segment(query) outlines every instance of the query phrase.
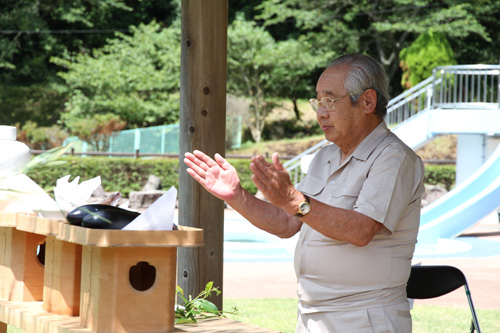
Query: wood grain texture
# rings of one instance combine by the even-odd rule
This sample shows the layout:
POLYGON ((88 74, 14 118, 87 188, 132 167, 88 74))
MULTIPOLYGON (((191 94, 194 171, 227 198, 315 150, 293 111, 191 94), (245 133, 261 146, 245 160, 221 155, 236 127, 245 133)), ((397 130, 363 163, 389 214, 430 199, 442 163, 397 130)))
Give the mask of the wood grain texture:
MULTIPOLYGON (((200 1, 196 0, 183 0, 181 8, 182 29, 181 34, 181 55, 180 146, 180 156, 197 149, 212 156, 216 153, 225 155, 226 86, 227 60, 227 0, 200 1)), ((207 192, 187 174, 185 164, 181 162, 179 173, 179 224, 203 229, 205 234, 205 248, 179 248, 178 283, 188 295, 196 295, 205 288, 206 282, 213 281, 215 286, 223 290, 223 231, 224 203, 207 192)), ((222 296, 211 300, 220 308, 222 305, 222 296)))

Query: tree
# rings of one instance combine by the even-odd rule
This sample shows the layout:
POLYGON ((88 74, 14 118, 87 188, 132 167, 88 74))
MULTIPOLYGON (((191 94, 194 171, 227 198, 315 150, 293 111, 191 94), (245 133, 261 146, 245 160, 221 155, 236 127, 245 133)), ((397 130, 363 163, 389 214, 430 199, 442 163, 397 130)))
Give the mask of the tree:
POLYGON ((238 96, 246 96, 251 100, 250 105, 250 110, 251 114, 249 127, 253 138, 256 142, 260 142, 263 128, 265 124, 265 119, 271 110, 274 104, 266 99, 266 92, 264 88, 265 81, 269 71, 269 65, 266 58, 272 48, 274 41, 270 34, 261 27, 257 27, 254 23, 247 21, 240 14, 228 28, 228 55, 227 59, 228 73, 228 91, 238 96))
POLYGON ((52 33, 78 29, 101 28, 99 23, 107 17, 109 13, 115 10, 122 11, 130 11, 130 7, 126 6, 123 0, 76 0, 71 2, 46 0, 39 1, 23 0, 5 0, 0 13, 0 26, 7 31, 0 35, 0 68, 4 69, 1 77, 4 82, 16 83, 21 82, 43 82, 54 73, 48 61, 50 56, 60 54, 69 49, 75 49, 85 45, 81 34, 76 38, 68 38, 68 33, 52 33))
POLYGON ((178 25, 163 30, 158 23, 153 22, 147 25, 142 24, 137 27, 131 27, 132 36, 118 33, 116 38, 110 40, 103 48, 94 50, 91 54, 74 54, 65 58, 52 58, 54 63, 67 69, 59 74, 66 82, 69 99, 66 105, 66 111, 61 117, 61 121, 72 130, 71 125, 79 119, 87 119, 96 114, 114 113, 127 123, 128 128, 177 123, 179 115, 180 39, 180 29, 178 25))
MULTIPOLYGON (((400 74, 399 63, 399 54, 402 48, 406 47, 419 35, 432 29, 436 33, 442 33, 449 38, 460 39, 470 36, 478 37, 487 43, 491 40, 488 32, 480 22, 478 5, 471 2, 464 3, 453 0, 446 0, 436 1, 426 0, 410 1, 406 0, 378 1, 354 0, 332 1, 312 0, 308 1, 292 0, 277 1, 273 0, 265 0, 259 8, 262 12, 258 19, 264 20, 266 25, 270 26, 289 21, 295 22, 295 26, 313 43, 313 47, 326 53, 341 54, 355 51, 367 53, 379 59, 384 66, 392 82, 400 74)), ((393 84, 393 94, 398 92, 401 88, 393 84)), ((498 1, 490 1, 484 0, 480 2, 490 4, 498 1)))
POLYGON ((291 39, 277 42, 273 48, 269 50, 265 58, 269 66, 268 76, 265 82, 265 88, 272 93, 273 97, 279 97, 291 100, 293 104, 296 120, 300 120, 301 118, 297 102, 298 98, 310 98, 315 97, 315 82, 321 70, 328 64, 328 59, 322 54, 311 54, 312 44, 303 38, 296 39, 291 39))
POLYGON ((48 61, 51 56, 60 56, 66 52, 88 52, 92 49, 102 47, 115 31, 127 32, 130 26, 136 26, 142 23, 149 23, 154 19, 168 26, 175 20, 179 13, 178 0, 166 0, 162 1, 146 0, 135 1, 123 0, 81 0, 65 1, 43 0, 36 1, 28 0, 3 0, 1 5, 0 18, 0 29, 4 30, 0 36, 0 76, 1 82, 16 83, 24 85, 33 83, 46 82, 54 79, 57 69, 48 61))
POLYGON ((314 90, 314 86, 311 79, 311 75, 319 65, 324 63, 324 57, 315 57, 309 51, 311 47, 305 40, 288 40, 276 42, 270 34, 262 27, 257 26, 254 22, 245 20, 242 15, 238 15, 228 29, 228 91, 238 96, 244 96, 250 99, 250 118, 249 127, 254 141, 260 142, 265 124, 266 118, 276 104, 274 100, 278 97, 290 98, 294 102, 297 119, 301 117, 295 101, 300 97, 311 96, 314 90))
POLYGON ((129 32, 129 26, 150 22, 155 19, 165 26, 170 25, 179 15, 179 0, 83 0, 65 1, 43 0, 1 0, 0 8, 0 123, 9 124, 24 124, 30 120, 42 127, 50 127, 57 123, 63 111, 66 98, 65 92, 59 88, 62 80, 55 74, 62 69, 49 61, 50 57, 62 57, 66 54, 77 53, 88 53, 93 49, 102 47, 115 31, 129 32))
POLYGON ((96 114, 84 118, 72 119, 68 124, 72 131, 72 133, 77 136, 82 140, 95 147, 96 151, 108 151, 110 146, 110 138, 117 136, 119 131, 123 129, 126 124, 118 116, 111 114, 96 114))
POLYGON ((403 88, 408 89, 416 85, 427 78, 432 75, 432 69, 438 66, 452 65, 456 64, 453 51, 445 36, 441 33, 428 32, 420 35, 409 47, 402 50, 400 54, 400 65, 403 70, 402 83, 403 88))
POLYGON ((28 120, 18 131, 18 140, 28 145, 31 149, 46 150, 61 146, 68 135, 60 126, 55 124, 50 126, 39 126, 35 121, 28 120))

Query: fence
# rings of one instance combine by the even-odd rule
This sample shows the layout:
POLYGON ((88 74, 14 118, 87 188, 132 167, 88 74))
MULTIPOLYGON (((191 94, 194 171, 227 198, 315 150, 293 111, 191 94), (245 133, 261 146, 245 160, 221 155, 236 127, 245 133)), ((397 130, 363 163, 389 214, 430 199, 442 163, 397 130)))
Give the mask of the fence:
MULTIPOLYGON (((143 154, 179 154, 179 124, 166 125, 126 130, 117 132, 109 138, 109 148, 105 153, 118 153, 135 154, 139 151, 143 154)), ((241 116, 228 116, 226 119, 226 147, 232 149, 241 147, 242 127, 242 121, 241 116)), ((64 141, 63 146, 73 142, 74 151, 78 153, 97 152, 96 148, 88 143, 83 141, 76 137, 70 137, 64 141)), ((108 155, 113 157, 113 154, 108 155)))

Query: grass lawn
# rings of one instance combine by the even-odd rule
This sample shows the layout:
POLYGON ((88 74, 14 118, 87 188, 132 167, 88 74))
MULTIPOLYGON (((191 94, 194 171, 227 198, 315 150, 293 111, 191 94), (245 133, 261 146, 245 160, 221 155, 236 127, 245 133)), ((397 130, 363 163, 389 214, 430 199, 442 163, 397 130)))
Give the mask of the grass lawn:
MULTIPOLYGON (((287 333, 291 333, 295 332, 297 300, 293 298, 269 298, 247 299, 224 298, 224 309, 228 311, 236 305, 240 313, 235 315, 227 315, 228 318, 255 325, 287 333)), ((471 316, 469 308, 415 305, 412 311, 414 333, 444 333, 469 332, 471 316)), ((484 332, 500 332, 500 310, 490 310, 476 309, 481 330, 484 332)))
MULTIPOLYGON (((287 333, 295 333, 297 301, 295 298, 262 298, 248 299, 224 298, 224 311, 231 311, 234 306, 238 307, 239 314, 227 314, 227 317, 242 322, 287 333)), ((416 305, 412 311, 414 333, 446 333, 469 332, 471 316, 468 308, 416 305)), ((482 332, 500 332, 500 310, 492 310, 476 309, 480 326, 482 332)), ((8 333, 22 333, 25 331, 9 326, 7 330, 8 333)))

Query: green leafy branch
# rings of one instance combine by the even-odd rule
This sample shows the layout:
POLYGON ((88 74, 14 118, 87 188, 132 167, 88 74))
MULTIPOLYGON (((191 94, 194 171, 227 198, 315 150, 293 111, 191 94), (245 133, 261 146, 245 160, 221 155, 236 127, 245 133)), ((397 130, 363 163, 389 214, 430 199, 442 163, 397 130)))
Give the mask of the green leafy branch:
POLYGON ((176 294, 184 301, 184 305, 176 305, 175 310, 175 324, 188 323, 196 323, 200 320, 217 317, 218 318, 225 317, 224 313, 237 314, 238 310, 235 306, 231 312, 225 312, 218 310, 217 306, 211 302, 207 300, 215 292, 217 297, 222 292, 213 287, 213 280, 212 282, 207 283, 205 289, 196 297, 193 299, 190 294, 188 300, 184 295, 183 289, 176 285, 176 294))
POLYGON ((48 168, 52 168, 67 164, 67 161, 61 161, 60 159, 73 144, 73 143, 68 144, 70 145, 58 147, 49 150, 35 157, 20 169, 15 171, 25 174, 30 172, 42 170, 48 168))

